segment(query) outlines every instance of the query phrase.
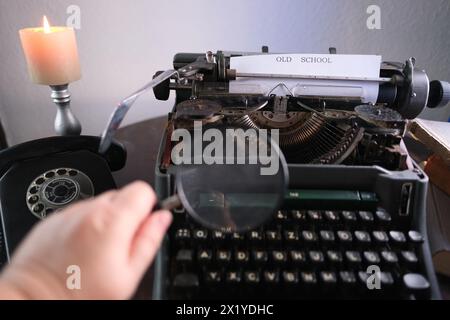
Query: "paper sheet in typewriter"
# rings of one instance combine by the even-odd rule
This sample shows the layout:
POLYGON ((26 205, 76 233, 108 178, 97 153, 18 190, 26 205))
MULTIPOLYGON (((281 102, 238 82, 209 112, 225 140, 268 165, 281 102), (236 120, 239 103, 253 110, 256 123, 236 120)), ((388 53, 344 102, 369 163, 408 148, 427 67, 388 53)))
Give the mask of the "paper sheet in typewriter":
POLYGON ((262 94, 267 95, 273 92, 274 88, 280 87, 280 83, 285 85, 285 94, 291 94, 295 96, 345 97, 360 99, 362 103, 376 103, 380 84, 374 80, 380 77, 381 56, 369 55, 348 55, 290 54, 270 54, 266 55, 233 57, 230 61, 230 68, 237 70, 238 78, 230 83, 230 93, 249 94, 262 94), (245 74, 245 77, 239 77, 239 74, 245 74))

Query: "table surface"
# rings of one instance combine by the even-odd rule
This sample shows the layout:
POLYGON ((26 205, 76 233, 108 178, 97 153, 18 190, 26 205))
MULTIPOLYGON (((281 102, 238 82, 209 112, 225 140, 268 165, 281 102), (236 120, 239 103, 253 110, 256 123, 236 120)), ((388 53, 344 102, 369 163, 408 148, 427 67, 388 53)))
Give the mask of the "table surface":
MULTIPOLYGON (((117 139, 124 144, 127 150, 128 156, 126 166, 120 171, 113 174, 119 188, 129 183, 137 180, 141 180, 145 181, 154 187, 155 175, 155 165, 162 136, 167 123, 167 117, 165 116, 137 123, 120 129, 117 135, 117 139)), ((151 268, 145 276, 136 294, 135 298, 140 299, 150 299, 152 296, 153 273, 151 268)), ((406 144, 411 153, 412 157, 423 157, 428 153, 413 141, 410 139, 405 139, 406 144)), ((450 300, 450 279, 439 276, 438 278, 444 298, 450 300)))

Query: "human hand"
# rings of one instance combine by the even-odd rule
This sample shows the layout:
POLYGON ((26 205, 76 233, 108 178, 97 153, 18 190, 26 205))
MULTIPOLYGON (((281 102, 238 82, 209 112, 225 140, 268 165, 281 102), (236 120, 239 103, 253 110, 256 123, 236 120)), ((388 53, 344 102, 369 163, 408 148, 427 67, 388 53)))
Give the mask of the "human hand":
POLYGON ((58 213, 51 216, 34 228, 20 246, 12 258, 11 264, 6 268, 0 278, 0 299, 126 299, 131 297, 145 272, 151 263, 172 220, 171 212, 160 211, 150 214, 156 202, 156 197, 153 191, 146 183, 136 182, 118 191, 111 191, 92 199, 77 203, 58 213), (66 273, 68 266, 78 266, 81 272, 80 282, 81 289, 70 290, 65 283, 70 275, 66 273))

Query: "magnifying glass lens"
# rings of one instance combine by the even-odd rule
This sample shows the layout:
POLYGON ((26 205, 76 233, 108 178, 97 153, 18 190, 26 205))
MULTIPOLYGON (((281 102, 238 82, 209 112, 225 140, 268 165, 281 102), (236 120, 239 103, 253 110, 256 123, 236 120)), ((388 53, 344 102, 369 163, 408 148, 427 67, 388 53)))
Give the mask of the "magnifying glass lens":
POLYGON ((283 169, 281 167, 279 172, 273 175, 261 175, 261 165, 233 165, 195 165, 185 166, 177 178, 177 189, 180 200, 191 217, 204 226, 226 232, 241 232, 251 230, 261 225, 271 218, 283 201, 286 183, 283 169))
POLYGON ((267 222, 281 206, 288 187, 288 170, 286 161, 276 142, 264 132, 245 132, 241 129, 231 129, 227 127, 218 129, 224 143, 221 149, 217 149, 209 158, 205 156, 208 146, 196 152, 195 148, 190 149, 188 164, 180 164, 172 167, 176 182, 176 195, 161 202, 160 207, 171 210, 181 204, 195 221, 208 228, 225 232, 245 232, 256 228, 267 222), (233 150, 230 153, 230 140, 233 150))

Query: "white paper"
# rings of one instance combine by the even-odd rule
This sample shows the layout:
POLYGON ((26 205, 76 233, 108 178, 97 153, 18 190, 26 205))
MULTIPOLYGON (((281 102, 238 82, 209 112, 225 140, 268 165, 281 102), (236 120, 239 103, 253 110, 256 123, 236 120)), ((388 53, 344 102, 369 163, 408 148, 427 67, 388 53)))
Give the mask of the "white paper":
POLYGON ((230 58, 230 68, 235 70, 239 73, 271 74, 288 75, 300 75, 323 76, 340 77, 375 78, 379 77, 381 62, 381 56, 373 55, 341 55, 299 54, 270 54, 266 55, 244 56, 230 58))
POLYGON ((278 77, 262 78, 258 77, 250 78, 238 78, 234 81, 230 81, 230 93, 251 94, 278 94, 291 94, 298 96, 346 97, 359 99, 364 103, 376 103, 379 89, 379 83, 375 81, 364 81, 365 78, 379 78, 381 63, 381 56, 365 55, 329 55, 307 54, 274 54, 272 55, 263 55, 236 57, 230 58, 230 68, 239 73, 267 75, 278 75, 278 77), (294 76, 354 78, 363 79, 358 81, 352 80, 324 80, 283 78, 282 75, 294 76), (272 90, 278 86, 277 90, 272 90))

